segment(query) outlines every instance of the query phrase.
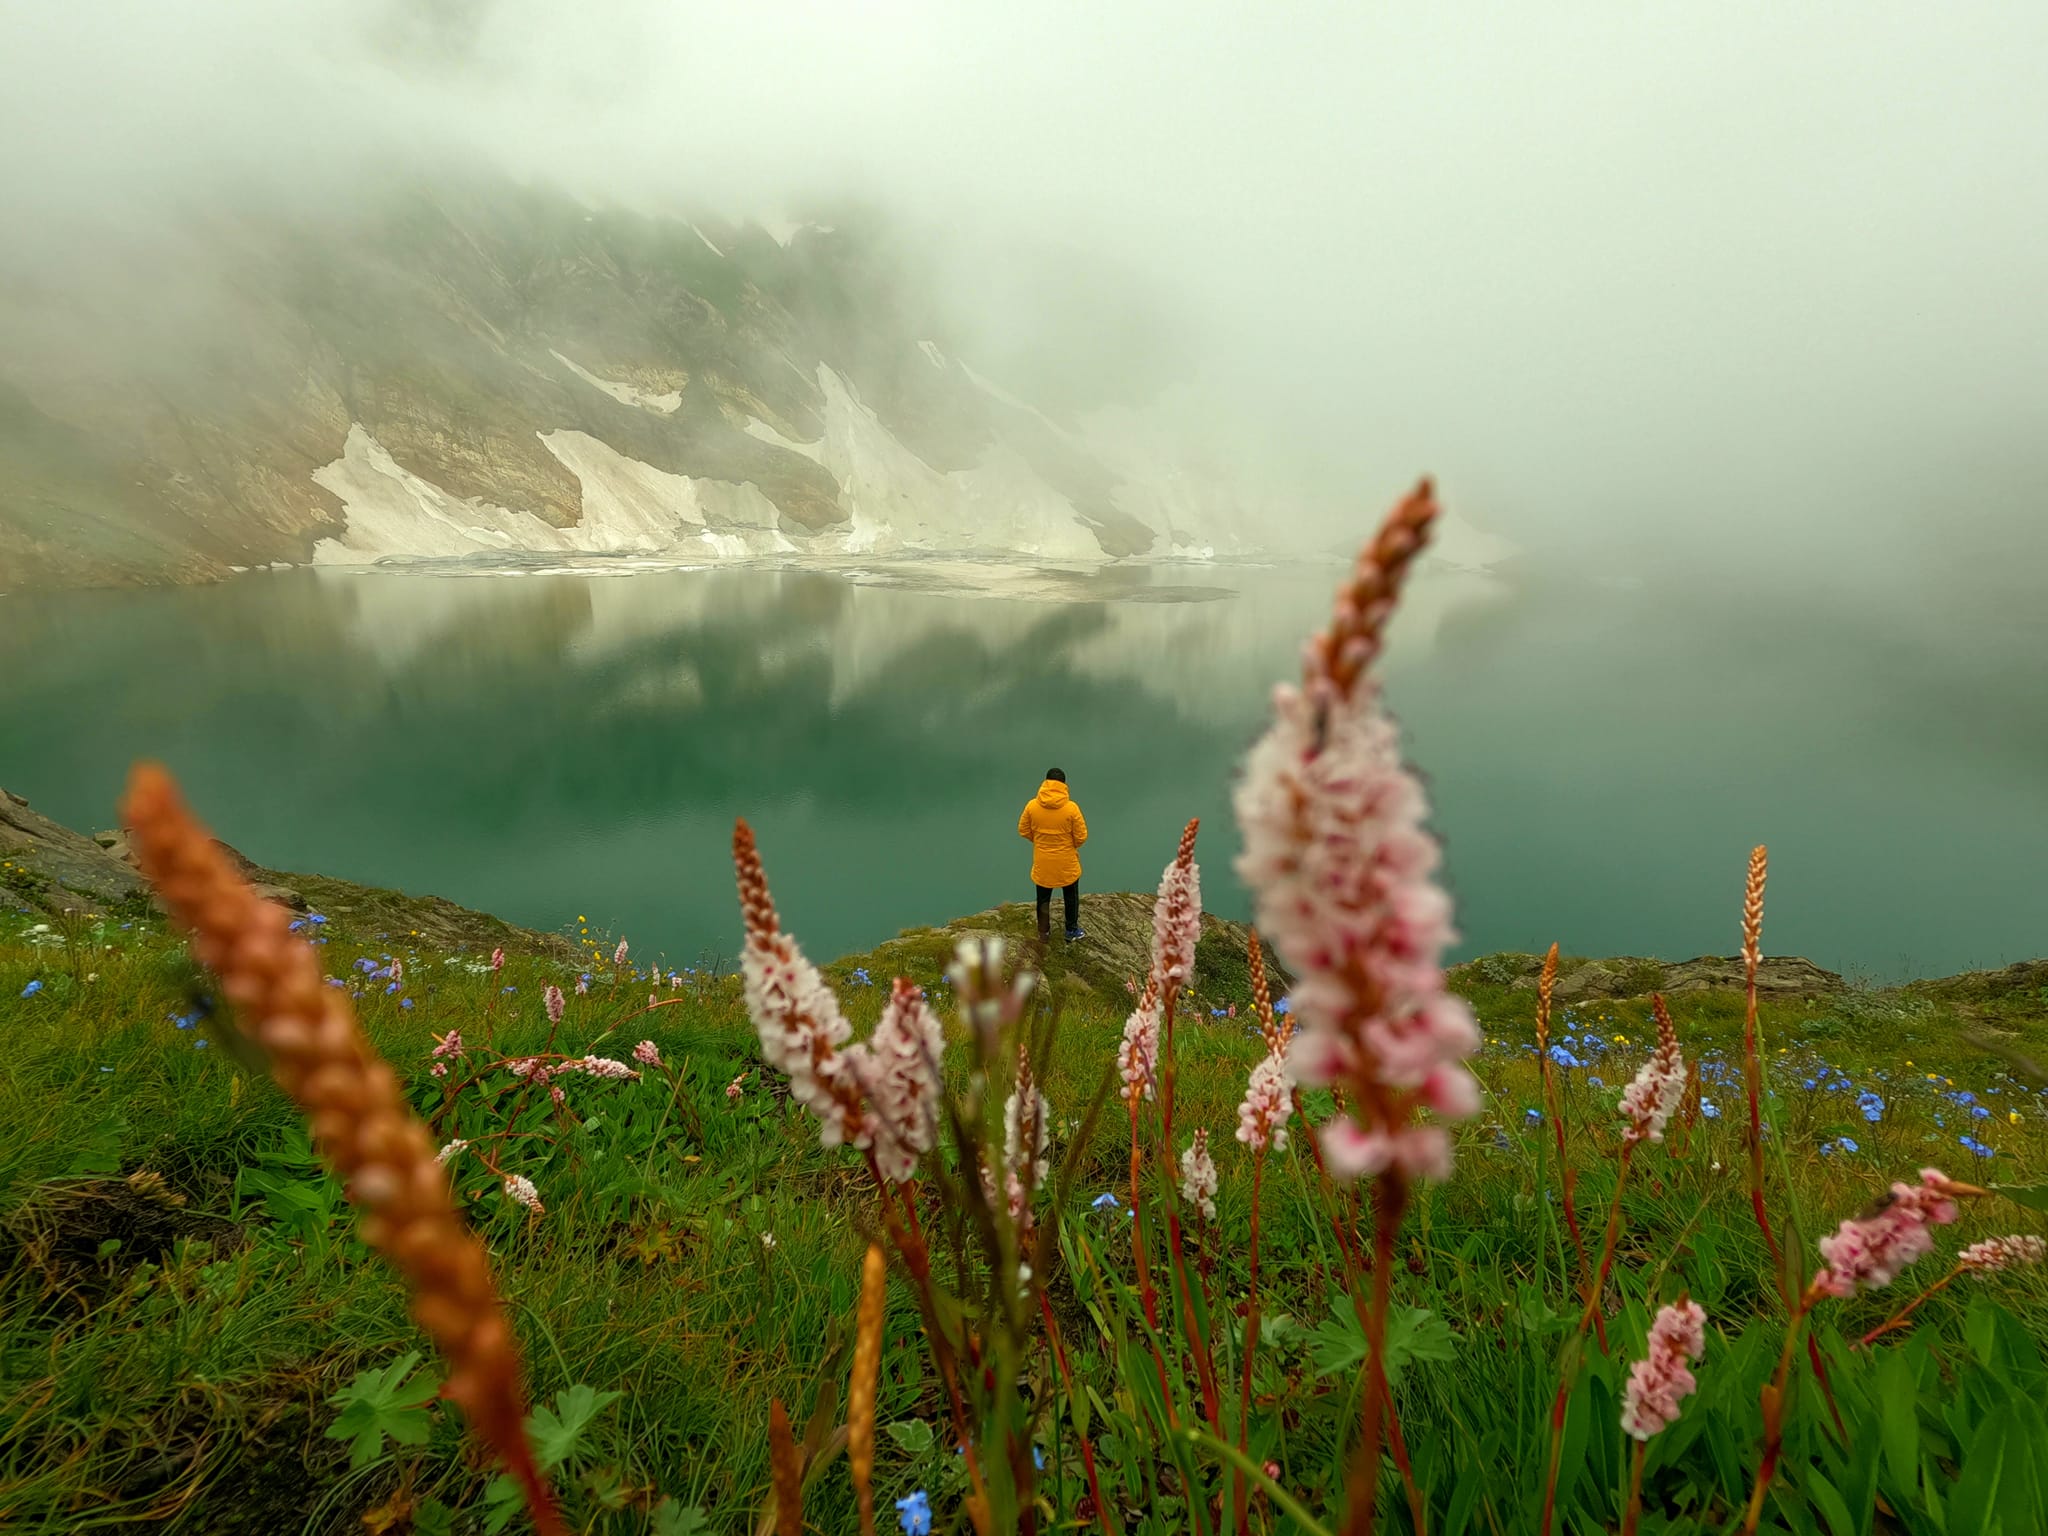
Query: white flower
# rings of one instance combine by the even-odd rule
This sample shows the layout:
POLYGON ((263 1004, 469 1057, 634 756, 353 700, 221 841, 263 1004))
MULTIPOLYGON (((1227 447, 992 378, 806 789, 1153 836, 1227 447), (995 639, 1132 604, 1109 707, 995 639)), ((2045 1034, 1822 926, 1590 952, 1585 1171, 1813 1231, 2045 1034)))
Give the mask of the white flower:
POLYGON ((1293 1085, 1284 1056, 1269 1053, 1255 1065, 1250 1075, 1246 1095, 1240 1106, 1236 1138, 1255 1152, 1267 1149, 1284 1150, 1287 1144, 1287 1122, 1291 1114, 1293 1085))
POLYGON ((455 1155, 467 1147, 469 1143, 462 1139, 455 1139, 442 1146, 436 1156, 437 1163, 445 1164, 455 1155))
POLYGON ((512 1200, 537 1214, 544 1213, 544 1208, 533 1183, 521 1175, 511 1175, 504 1178, 504 1191, 512 1200))

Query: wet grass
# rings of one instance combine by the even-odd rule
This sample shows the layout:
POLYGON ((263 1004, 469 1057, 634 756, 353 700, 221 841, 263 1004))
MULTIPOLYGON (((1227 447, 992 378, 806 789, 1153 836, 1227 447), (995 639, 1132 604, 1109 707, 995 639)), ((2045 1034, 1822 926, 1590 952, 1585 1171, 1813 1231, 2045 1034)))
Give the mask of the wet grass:
MULTIPOLYGON (((338 1391, 422 1345, 394 1276, 358 1242, 339 1192, 311 1160, 292 1107, 194 1014, 193 972, 180 946, 145 918, 62 934, 0 915, 0 1032, 8 1042, 0 1146, 0 1528, 46 1531, 460 1531, 524 1517, 497 1506, 449 1408, 429 1406, 420 1445, 389 1443, 361 1465, 328 1432, 338 1391)), ((535 1182, 547 1211, 529 1216, 471 1152, 450 1164, 493 1255, 523 1342, 533 1400, 547 1406, 578 1385, 608 1393, 558 1471, 577 1530, 750 1530, 767 1487, 767 1400, 780 1396, 800 1425, 841 1382, 872 1198, 853 1159, 818 1149, 813 1123, 763 1078, 734 978, 707 971, 615 974, 608 943, 591 937, 581 960, 514 952, 505 962, 327 923, 326 969, 356 990, 365 1026, 445 1137, 504 1124, 514 1100, 502 1072, 448 1104, 429 1068, 435 1038, 457 1028, 473 1052, 545 1049, 544 985, 573 989, 555 1048, 623 1057, 648 1038, 665 1063, 633 1083, 567 1078, 563 1106, 530 1103, 494 1157, 535 1182), (369 976, 397 956, 403 981, 369 976)), ((1468 991, 1485 1029, 1485 1111, 1461 1130, 1458 1178, 1424 1195, 1405 1229, 1396 1297, 1446 1324, 1449 1341, 1402 1372, 1399 1403, 1437 1530, 1529 1531, 1573 1279, 1543 1166, 1528 990, 1474 980, 1468 991)), ((2039 1184, 2048 1160, 2048 1100, 2010 1055, 2048 1055, 2048 1008, 2037 998, 1861 993, 1766 1008, 1774 1206, 1800 1248, 1924 1162, 1980 1183, 2039 1184), (2004 1054, 1970 1042, 1989 1016, 2004 1054)), ((1649 1530, 1722 1530, 1755 1462, 1756 1399, 1783 1323, 1740 1178, 1739 997, 1707 992, 1673 1002, 1714 1112, 1637 1162, 1609 1309, 1616 1343, 1574 1399, 1576 1446, 1559 1529, 1611 1529, 1618 1501, 1614 1397, 1648 1309, 1683 1285, 1711 1314, 1701 1393, 1651 1461, 1649 1530)), ((2001 1232, 2043 1230, 2040 1213, 1997 1200, 1968 1208, 1922 1277, 1830 1311, 1821 1328, 1852 1443, 1835 1447, 1810 1390, 1788 1437, 1788 1467, 1770 1517, 1791 1530, 1835 1531, 1821 1484, 1859 1486, 1858 1425, 1881 1418, 1887 1393, 1922 1394, 1899 1465, 1873 1458, 1866 1530, 1936 1530, 1919 1487, 1967 1480, 1977 1430, 1939 1402, 1999 1403, 1992 1381, 2041 1397, 2048 1304, 2040 1270, 1968 1280, 1935 1299, 1890 1351, 1845 1349, 1963 1244, 2001 1232)), ((1342 1275, 1306 1159, 1290 1150, 1266 1174, 1262 1455, 1326 1518, 1339 1508, 1357 1370, 1343 1367, 1342 1275)), ((1216 1268, 1218 1294, 1240 1297, 1251 1179, 1231 1129, 1256 1042, 1220 957, 1209 1003, 1241 1013, 1181 1025, 1179 1126, 1210 1128, 1223 1178, 1217 1226, 1192 1238, 1216 1268)), ((892 1292, 883 1358, 878 1495, 928 1488, 942 1529, 959 1517, 958 1475, 909 1296, 892 1292)), ((1583 1066, 1562 1071, 1585 1220, 1595 1227, 1612 1186, 1613 1105, 1649 1038, 1645 1006, 1630 1001, 1566 1011, 1555 1033, 1583 1066)), ((1069 995, 1045 1088, 1064 1144, 1113 1055, 1121 1009, 1083 992, 1069 995)), ((1126 1131, 1111 1114, 1084 1152, 1067 1219, 1113 1266, 1127 1261, 1127 1215, 1088 1202, 1125 1184, 1126 1131)), ((1173 1483, 1101 1419, 1095 1431, 1124 1530, 1183 1529, 1173 1483)), ((1077 1370, 1111 1410, 1130 1404, 1099 1319, 1064 1275, 1051 1291, 1077 1370)), ((1070 1430, 1047 1423, 1045 1497, 1061 1525, 1078 1524, 1083 1489, 1070 1430)), ((844 1461, 820 1467, 806 1509, 813 1530, 853 1528, 844 1461)), ((886 973, 856 957, 831 968, 859 1030, 879 1011, 886 973)), ((909 944, 894 953, 940 996, 941 946, 909 944)), ((1260 1529, 1293 1528, 1261 1504, 1260 1529)))

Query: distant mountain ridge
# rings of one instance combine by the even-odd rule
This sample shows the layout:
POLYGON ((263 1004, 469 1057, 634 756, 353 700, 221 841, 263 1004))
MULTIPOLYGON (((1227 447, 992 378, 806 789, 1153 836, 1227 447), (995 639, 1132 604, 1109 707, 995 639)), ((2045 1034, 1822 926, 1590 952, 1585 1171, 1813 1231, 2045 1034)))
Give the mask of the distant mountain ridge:
POLYGON ((1228 496, 1109 422, 1051 418, 958 360, 873 227, 727 225, 588 207, 563 193, 491 181, 452 192, 403 186, 350 216, 197 220, 124 269, 118 251, 94 301, 29 281, 0 287, 0 587, 209 580, 239 567, 519 552, 669 556, 689 560, 939 551, 1086 561, 1252 547, 1259 540, 1228 496))

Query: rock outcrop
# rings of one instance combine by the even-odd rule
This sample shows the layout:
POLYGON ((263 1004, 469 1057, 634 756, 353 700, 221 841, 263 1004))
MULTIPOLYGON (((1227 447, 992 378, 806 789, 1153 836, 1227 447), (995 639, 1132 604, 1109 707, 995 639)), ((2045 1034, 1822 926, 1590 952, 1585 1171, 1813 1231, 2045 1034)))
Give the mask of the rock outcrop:
MULTIPOLYGON (((1657 991, 1669 995, 1746 987, 1744 966, 1740 957, 1705 956, 1677 963, 1648 958, 1561 959, 1554 995, 1562 1003, 1642 997, 1657 991)), ((1845 978, 1799 957, 1764 956, 1758 969, 1758 993, 1774 997, 1820 997, 1848 990, 1845 978)), ((1535 990, 1542 967, 1542 956, 1501 952, 1452 967, 1448 975, 1454 981, 1535 990)))

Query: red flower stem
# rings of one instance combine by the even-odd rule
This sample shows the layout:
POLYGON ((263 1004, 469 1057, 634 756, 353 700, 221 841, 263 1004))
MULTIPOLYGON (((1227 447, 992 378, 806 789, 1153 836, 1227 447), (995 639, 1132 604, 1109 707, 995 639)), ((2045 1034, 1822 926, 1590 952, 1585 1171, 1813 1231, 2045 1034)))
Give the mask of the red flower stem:
POLYGON ((1347 1496, 1346 1536, 1371 1536, 1376 1522, 1376 1494, 1383 1427, 1390 1400, 1384 1354, 1396 1231, 1405 1212, 1408 1194, 1404 1177, 1392 1168, 1379 1176, 1376 1185, 1375 1261, 1372 1278, 1372 1298, 1366 1328, 1369 1357, 1361 1441, 1347 1496))
POLYGON ((1782 1450, 1784 1400, 1795 1349, 1808 1314, 1821 1293, 1814 1287, 1809 1287, 1796 1304, 1772 1382, 1759 1394, 1763 1431, 1762 1455, 1742 1526, 1743 1536, 1752 1536, 1757 1531, 1767 1490, 1774 1477, 1782 1450))
POLYGON ((1968 1266, 1958 1264, 1946 1275, 1928 1287, 1885 1322, 1874 1328, 1859 1339, 1857 1347, 1868 1347, 1878 1338, 1904 1325, 1911 1315, 1936 1294, 1947 1287, 1968 1270, 1968 1266))
MULTIPOLYGON (((1261 1192, 1266 1150, 1263 1146, 1255 1151, 1248 1266, 1249 1271, 1244 1342, 1241 1369, 1239 1449, 1249 1454, 1249 1424, 1255 1358, 1259 1341, 1261 1318, 1258 1288, 1258 1272, 1261 1235, 1261 1192)), ((1241 1533, 1248 1532, 1248 1484, 1240 1468, 1233 1472, 1232 1495, 1235 1528, 1241 1533)))
MULTIPOLYGON (((1077 1428, 1087 1481, 1099 1524, 1105 1536, 1117 1536, 1117 1529, 1099 1485, 1097 1470, 1092 1443, 1086 1432, 1077 1428)), ((1076 1397, 1072 1374, 1057 1323, 1046 1293, 1042 1287, 1036 1289, 1042 1315, 1060 1376, 1071 1401, 1076 1397)))
POLYGON ((1646 1454, 1647 1442, 1639 1439, 1634 1441, 1631 1457, 1631 1469, 1629 1490, 1623 1512, 1620 1536, 1636 1536, 1641 1508, 1641 1493, 1646 1454))

